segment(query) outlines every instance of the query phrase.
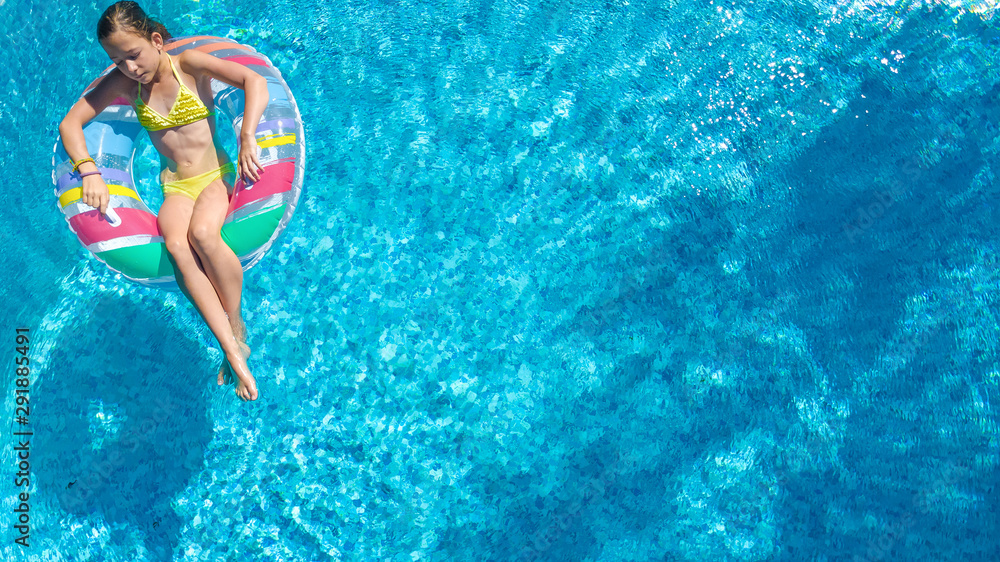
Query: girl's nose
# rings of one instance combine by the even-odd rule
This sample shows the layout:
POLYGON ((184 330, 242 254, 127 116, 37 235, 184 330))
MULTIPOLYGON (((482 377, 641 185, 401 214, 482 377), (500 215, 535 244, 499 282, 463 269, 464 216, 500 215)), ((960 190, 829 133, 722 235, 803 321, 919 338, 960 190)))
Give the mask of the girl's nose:
POLYGON ((131 72, 135 72, 137 69, 137 65, 135 61, 129 60, 126 63, 127 69, 131 72))

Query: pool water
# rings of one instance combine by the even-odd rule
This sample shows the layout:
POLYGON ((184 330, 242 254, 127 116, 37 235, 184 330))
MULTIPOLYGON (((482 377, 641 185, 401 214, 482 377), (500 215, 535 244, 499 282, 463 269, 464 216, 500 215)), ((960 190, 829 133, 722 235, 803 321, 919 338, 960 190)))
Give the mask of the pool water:
MULTIPOLYGON (((158 1, 142 4, 177 35, 216 34, 253 45, 281 69, 304 114, 308 147, 304 197, 281 242, 245 277, 244 307, 261 399, 246 405, 214 381, 221 354, 197 314, 178 294, 137 287, 110 273, 77 243, 54 208, 49 168, 59 120, 107 59, 92 35, 105 4, 0 0, 4 31, 2 168, 3 322, 12 374, 16 326, 31 329, 31 486, 16 486, 15 382, 5 375, 2 514, 4 560, 643 560, 987 560, 1000 558, 998 289, 1000 31, 990 3, 595 1, 158 1), (17 493, 30 492, 30 548, 14 544, 17 493)), ((152 166, 136 169, 152 187, 152 166)))

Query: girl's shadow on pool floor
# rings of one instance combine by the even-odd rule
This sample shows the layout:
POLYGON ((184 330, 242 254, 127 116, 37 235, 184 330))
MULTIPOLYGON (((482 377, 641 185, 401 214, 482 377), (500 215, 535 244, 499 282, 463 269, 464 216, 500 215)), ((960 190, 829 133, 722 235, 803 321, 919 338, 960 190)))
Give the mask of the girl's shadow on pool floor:
MULTIPOLYGON (((110 540, 123 544, 131 542, 129 528, 144 531, 146 547, 153 559, 169 559, 179 539, 182 523, 170 505, 173 497, 189 485, 189 481, 203 466, 205 447, 213 434, 206 412, 208 378, 215 379, 212 365, 202 347, 165 314, 159 316, 125 297, 114 295, 100 298, 87 317, 62 329, 32 395, 32 419, 35 426, 33 465, 41 494, 51 494, 62 509, 84 519, 94 513, 112 525, 110 540)), ((90 537, 91 529, 81 529, 90 537)))

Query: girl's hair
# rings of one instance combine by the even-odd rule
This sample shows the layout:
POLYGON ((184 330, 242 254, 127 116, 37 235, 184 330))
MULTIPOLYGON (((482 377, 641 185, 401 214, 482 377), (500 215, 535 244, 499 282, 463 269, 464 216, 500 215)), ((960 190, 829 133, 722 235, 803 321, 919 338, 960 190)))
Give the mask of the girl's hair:
POLYGON ((119 30, 136 34, 150 40, 154 32, 160 33, 165 42, 171 39, 171 36, 163 24, 149 17, 135 1, 119 1, 107 8, 99 20, 97 28, 97 36, 99 41, 105 39, 114 32, 119 30))

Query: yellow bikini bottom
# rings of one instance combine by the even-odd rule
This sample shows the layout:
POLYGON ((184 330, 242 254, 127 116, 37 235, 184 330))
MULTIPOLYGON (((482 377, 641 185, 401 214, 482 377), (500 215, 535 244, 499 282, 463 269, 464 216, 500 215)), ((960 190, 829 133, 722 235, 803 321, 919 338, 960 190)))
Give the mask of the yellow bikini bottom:
MULTIPOLYGON (((188 197, 193 200, 197 200, 198 195, 209 185, 217 179, 227 176, 231 176, 235 174, 235 169, 232 163, 228 163, 217 169, 189 178, 168 182, 162 184, 162 191, 165 196, 173 194, 178 194, 188 197)), ((228 184, 234 185, 230 177, 228 184)))

